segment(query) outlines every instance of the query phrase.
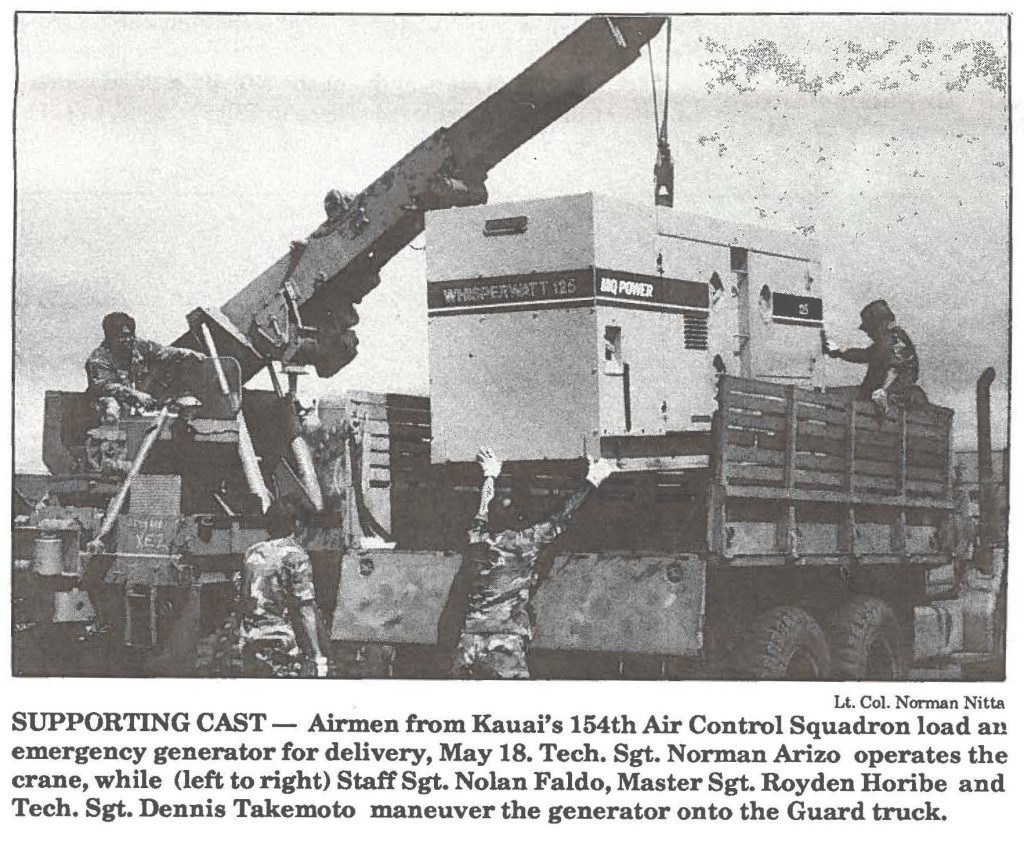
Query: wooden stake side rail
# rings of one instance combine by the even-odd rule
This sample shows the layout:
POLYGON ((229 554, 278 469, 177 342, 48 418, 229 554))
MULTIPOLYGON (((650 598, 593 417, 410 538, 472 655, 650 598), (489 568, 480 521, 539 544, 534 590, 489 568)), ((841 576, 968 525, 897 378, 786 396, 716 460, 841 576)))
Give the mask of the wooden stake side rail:
MULTIPOLYGON (((949 441, 952 411, 931 405, 909 412, 893 410, 881 417, 873 405, 796 387, 723 376, 712 433, 702 444, 711 469, 672 461, 700 456, 698 442, 667 437, 627 442, 637 469, 617 475, 601 492, 602 517, 616 511, 650 510, 658 534, 691 529, 687 515, 707 489, 698 523, 706 515, 706 549, 710 557, 738 566, 940 563, 948 556, 943 535, 951 514, 949 441)), ((367 484, 367 502, 381 524, 405 546, 447 546, 449 522, 467 523, 476 504, 478 473, 473 465, 432 465, 429 458, 430 418, 428 398, 352 392, 334 409, 363 422, 362 474, 367 484)), ((579 481, 580 464, 509 463, 503 480, 531 517, 546 514, 555 499, 579 481)))
POLYGON ((951 410, 929 405, 909 410, 893 408, 882 415, 873 404, 787 385, 723 376, 719 383, 719 407, 712 430, 712 485, 709 502, 707 539, 710 553, 738 565, 831 564, 857 559, 891 562, 895 560, 934 562, 942 561, 941 523, 952 512, 950 448, 951 410), (887 530, 891 534, 881 547, 879 535, 887 530), (772 521, 774 525, 774 544, 766 531, 772 521))
MULTIPOLYGON (((952 411, 939 407, 927 406, 909 411, 892 409, 882 416, 873 404, 857 401, 838 409, 839 402, 828 394, 795 387, 725 376, 720 380, 719 411, 713 445, 716 451, 717 479, 727 487, 729 496, 742 496, 755 489, 776 489, 779 499, 799 491, 821 491, 823 495, 798 495, 805 500, 903 506, 944 502, 949 486, 949 440, 952 411)), ((752 496, 764 498, 772 495, 758 490, 752 496)))

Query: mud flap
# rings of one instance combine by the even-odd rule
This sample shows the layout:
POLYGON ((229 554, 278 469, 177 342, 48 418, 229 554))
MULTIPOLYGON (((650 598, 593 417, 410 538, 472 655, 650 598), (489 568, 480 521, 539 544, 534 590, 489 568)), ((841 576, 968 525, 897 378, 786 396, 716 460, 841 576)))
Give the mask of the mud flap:
POLYGON ((201 636, 200 622, 201 588, 198 584, 186 590, 187 595, 174 613, 174 618, 164 639, 157 641, 159 649, 150 660, 149 668, 156 675, 187 675, 191 673, 196 651, 201 636))
POLYGON ((930 604, 914 607, 914 659, 919 660, 945 656, 963 650, 964 630, 963 605, 959 599, 934 601, 930 604))

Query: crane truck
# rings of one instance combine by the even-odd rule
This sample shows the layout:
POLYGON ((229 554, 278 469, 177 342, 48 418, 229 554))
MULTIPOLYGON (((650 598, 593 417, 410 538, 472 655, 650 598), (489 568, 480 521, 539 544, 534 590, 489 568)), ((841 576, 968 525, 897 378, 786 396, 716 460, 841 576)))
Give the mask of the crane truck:
MULTIPOLYGON (((491 168, 635 61, 666 21, 657 17, 595 17, 447 129, 439 129, 359 194, 335 202, 322 225, 222 306, 195 309, 177 345, 208 353, 207 361, 165 377, 156 387, 168 400, 158 417, 127 417, 97 437, 88 395, 47 392, 43 459, 51 473, 46 494, 15 529, 14 622, 28 643, 15 653, 15 672, 192 674, 195 653, 214 654, 244 550, 265 535, 261 516, 272 498, 292 498, 317 513, 302 540, 313 558, 318 596, 342 675, 444 675, 459 616, 452 586, 463 560, 458 550, 476 504, 475 448, 486 442, 505 458, 504 489, 526 520, 542 516, 578 477, 586 456, 614 457, 623 470, 588 505, 543 568, 536 597, 535 674, 550 677, 904 678, 913 662, 946 676, 961 663, 998 655, 1005 601, 1005 558, 982 539, 979 563, 959 538, 950 461, 951 410, 929 405, 882 412, 822 383, 820 334, 828 292, 819 257, 805 238, 678 212, 664 205, 644 209, 592 193, 487 206, 486 175, 491 168), (356 306, 379 282, 379 269, 423 231, 426 241, 431 397, 355 392, 321 400, 314 417, 299 412, 298 383, 309 367, 329 378, 356 356, 356 306), (92 626, 107 629, 101 662, 55 652, 73 636, 92 626), (261 371, 270 373, 272 392, 244 388, 261 371), (123 457, 124 476, 103 471, 108 454, 123 457)), ((987 378, 979 388, 979 421, 987 425, 987 378)))

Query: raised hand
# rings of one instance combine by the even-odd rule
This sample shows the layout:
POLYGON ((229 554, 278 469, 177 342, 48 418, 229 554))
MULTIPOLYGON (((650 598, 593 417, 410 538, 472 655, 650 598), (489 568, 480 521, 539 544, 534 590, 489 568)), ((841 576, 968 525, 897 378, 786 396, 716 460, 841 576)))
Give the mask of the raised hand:
POLYGON ((476 459, 480 466, 484 477, 495 479, 500 475, 503 466, 503 462, 497 458, 490 448, 482 447, 478 453, 476 459))

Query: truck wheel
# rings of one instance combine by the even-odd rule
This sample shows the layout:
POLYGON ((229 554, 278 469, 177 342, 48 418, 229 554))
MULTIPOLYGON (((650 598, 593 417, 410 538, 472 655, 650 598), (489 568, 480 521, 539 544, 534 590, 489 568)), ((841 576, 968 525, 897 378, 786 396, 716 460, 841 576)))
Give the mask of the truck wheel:
POLYGON ((830 637, 834 677, 846 680, 903 680, 906 675, 906 653, 901 626, 892 608, 881 599, 860 595, 852 598, 839 608, 830 624, 830 637))
POLYGON ((819 625, 805 610, 791 607, 776 607, 757 617, 739 644, 735 661, 740 678, 776 680, 822 680, 829 677, 831 668, 828 643, 819 625))

